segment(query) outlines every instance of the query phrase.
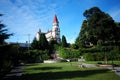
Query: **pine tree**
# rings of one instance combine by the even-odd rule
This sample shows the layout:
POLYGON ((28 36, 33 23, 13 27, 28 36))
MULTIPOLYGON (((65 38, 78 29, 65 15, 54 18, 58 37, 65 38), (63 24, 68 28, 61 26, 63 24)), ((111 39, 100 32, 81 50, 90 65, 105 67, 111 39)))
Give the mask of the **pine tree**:
POLYGON ((62 39, 62 45, 63 47, 67 47, 68 45, 66 39, 66 38, 63 34, 62 39))
MULTIPOLYGON (((6 41, 4 40, 7 39, 13 34, 8 34, 7 32, 8 30, 4 27, 6 27, 2 22, 1 20, 0 22, 0 44, 2 44, 6 41)), ((1 14, 0 14, 1 17, 3 15, 1 14)))
POLYGON ((42 33, 41 32, 40 37, 38 42, 35 37, 33 41, 31 44, 32 49, 35 49, 44 50, 49 48, 49 45, 44 33, 42 33))
POLYGON ((40 36, 40 40, 38 41, 39 49, 44 50, 49 48, 48 42, 46 38, 44 33, 41 33, 40 36))
POLYGON ((37 42, 36 38, 34 38, 32 43, 31 44, 31 48, 34 49, 39 49, 38 44, 38 40, 37 42))

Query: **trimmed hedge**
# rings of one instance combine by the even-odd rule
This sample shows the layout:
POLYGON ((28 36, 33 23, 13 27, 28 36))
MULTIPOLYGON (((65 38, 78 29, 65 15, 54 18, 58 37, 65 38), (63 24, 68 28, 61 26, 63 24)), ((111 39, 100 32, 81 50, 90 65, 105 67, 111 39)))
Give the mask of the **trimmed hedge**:
POLYGON ((40 61, 45 59, 49 59, 49 54, 48 56, 49 51, 47 50, 42 51, 44 50, 29 50, 24 53, 24 57, 25 61, 29 63, 40 62, 40 61))
POLYGON ((78 50, 67 48, 60 47, 58 51, 59 51, 60 58, 61 57, 65 59, 74 58, 79 58, 81 54, 79 50, 78 50))

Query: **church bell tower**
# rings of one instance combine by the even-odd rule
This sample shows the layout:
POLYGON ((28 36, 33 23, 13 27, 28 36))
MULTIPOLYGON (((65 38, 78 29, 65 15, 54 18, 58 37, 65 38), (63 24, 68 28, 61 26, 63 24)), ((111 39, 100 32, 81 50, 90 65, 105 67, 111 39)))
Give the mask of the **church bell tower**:
POLYGON ((52 35, 53 39, 57 41, 59 44, 61 42, 60 37, 60 31, 59 24, 56 14, 54 17, 52 30, 52 35))

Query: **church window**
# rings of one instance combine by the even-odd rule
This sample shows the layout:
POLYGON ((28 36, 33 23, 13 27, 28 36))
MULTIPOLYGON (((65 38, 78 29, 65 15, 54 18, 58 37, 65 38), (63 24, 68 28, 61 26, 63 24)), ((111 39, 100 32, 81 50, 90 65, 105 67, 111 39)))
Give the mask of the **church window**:
POLYGON ((59 35, 59 33, 56 33, 56 35, 59 35))

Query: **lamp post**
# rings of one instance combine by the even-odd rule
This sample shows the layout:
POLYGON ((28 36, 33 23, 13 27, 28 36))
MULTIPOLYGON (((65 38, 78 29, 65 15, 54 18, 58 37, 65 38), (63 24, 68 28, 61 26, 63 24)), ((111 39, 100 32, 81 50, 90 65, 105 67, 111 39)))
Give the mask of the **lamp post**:
POLYGON ((30 48, 30 34, 28 34, 28 51, 30 48))
POLYGON ((69 55, 69 60, 71 67, 72 65, 71 54, 71 50, 70 48, 69 55))

